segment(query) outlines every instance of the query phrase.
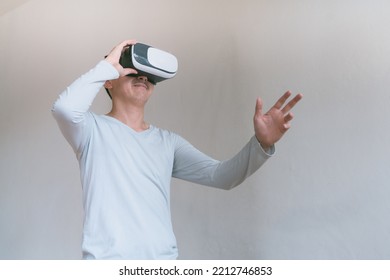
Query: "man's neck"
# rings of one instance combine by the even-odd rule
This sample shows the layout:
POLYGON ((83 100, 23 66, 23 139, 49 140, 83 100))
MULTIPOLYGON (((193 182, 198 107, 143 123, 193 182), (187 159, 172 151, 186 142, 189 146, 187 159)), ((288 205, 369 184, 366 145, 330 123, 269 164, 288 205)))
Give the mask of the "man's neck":
POLYGON ((144 120, 144 107, 135 107, 135 106, 123 108, 118 108, 118 106, 113 106, 112 110, 107 114, 107 115, 116 119, 120 121, 134 130, 138 132, 146 131, 149 127, 149 123, 148 125, 144 120))

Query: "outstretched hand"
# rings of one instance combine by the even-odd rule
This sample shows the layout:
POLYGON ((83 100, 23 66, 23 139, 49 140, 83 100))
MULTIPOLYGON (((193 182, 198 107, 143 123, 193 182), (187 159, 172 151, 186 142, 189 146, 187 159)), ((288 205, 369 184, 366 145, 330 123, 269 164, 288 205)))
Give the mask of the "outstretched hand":
POLYGON ((131 74, 137 74, 137 70, 130 68, 124 68, 120 65, 119 61, 122 53, 127 46, 133 45, 137 43, 136 40, 126 40, 121 43, 113 48, 110 53, 106 56, 105 60, 111 64, 116 68, 119 73, 120 77, 125 76, 131 74))
POLYGON ((290 127, 290 123, 293 118, 293 114, 289 111, 302 99, 303 95, 302 94, 298 94, 292 99, 283 107, 284 104, 291 95, 291 91, 287 91, 275 104, 266 114, 263 114, 263 102, 260 97, 257 99, 255 113, 253 120, 254 124, 255 135, 257 139, 263 148, 263 149, 267 150, 279 140, 281 139, 284 134, 290 127))

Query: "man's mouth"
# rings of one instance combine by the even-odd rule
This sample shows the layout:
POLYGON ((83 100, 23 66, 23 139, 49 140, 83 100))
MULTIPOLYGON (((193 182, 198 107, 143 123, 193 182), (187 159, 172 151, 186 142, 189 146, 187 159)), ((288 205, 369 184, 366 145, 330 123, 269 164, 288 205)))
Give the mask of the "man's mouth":
POLYGON ((138 87, 145 87, 143 88, 148 89, 148 85, 146 83, 140 82, 136 82, 138 83, 134 83, 133 86, 138 87))

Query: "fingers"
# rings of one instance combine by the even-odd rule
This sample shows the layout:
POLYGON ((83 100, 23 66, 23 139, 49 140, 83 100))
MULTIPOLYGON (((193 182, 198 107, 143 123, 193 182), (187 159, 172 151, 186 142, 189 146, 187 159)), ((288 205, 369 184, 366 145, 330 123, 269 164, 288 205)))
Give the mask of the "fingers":
POLYGON ((106 60, 112 63, 118 63, 119 61, 119 59, 122 53, 122 50, 127 46, 136 44, 138 42, 135 40, 125 40, 113 48, 109 54, 107 55, 106 60))
POLYGON ((121 76, 125 76, 131 74, 136 74, 138 73, 137 70, 136 70, 132 68, 123 68, 123 70, 121 74, 123 75, 121 76))
POLYGON ((122 52, 123 48, 127 46, 136 44, 138 42, 135 40, 126 40, 122 42, 112 49, 111 53, 118 53, 120 54, 122 52))
POLYGON ((282 124, 284 131, 287 131, 291 126, 291 122, 293 118, 293 114, 290 112, 284 116, 283 122, 282 124))
POLYGON ((293 114, 291 112, 289 113, 288 114, 284 116, 284 120, 286 124, 287 123, 290 122, 293 118, 293 114))
POLYGON ((283 127, 285 130, 286 132, 291 126, 291 124, 289 123, 285 123, 283 126, 283 127))
POLYGON ((110 53, 106 56, 105 60, 111 64, 116 68, 120 75, 121 76, 125 76, 131 74, 137 74, 137 70, 129 68, 124 68, 120 65, 119 61, 123 51, 125 47, 136 44, 138 42, 135 40, 125 40, 113 48, 110 53))
POLYGON ((136 44, 138 42, 135 40, 126 40, 121 43, 115 48, 114 49, 121 54, 123 49, 128 46, 136 44))
POLYGON ((289 112, 303 97, 303 95, 301 94, 297 94, 293 99, 288 102, 286 106, 282 109, 282 113, 285 114, 289 112))
POLYGON ((291 93, 292 92, 288 91, 281 96, 283 97, 280 97, 276 103, 275 102, 274 108, 278 109, 282 109, 281 108, 286 101, 291 95, 291 93))
POLYGON ((303 97, 303 95, 301 94, 297 94, 293 99, 288 102, 286 106, 282 109, 282 107, 287 100, 291 95, 291 93, 292 92, 288 91, 287 92, 283 94, 283 96, 279 98, 279 100, 275 103, 274 108, 279 109, 281 109, 282 113, 285 114, 289 112, 303 97))
POLYGON ((292 99, 283 107, 284 104, 288 99, 291 95, 291 91, 287 91, 287 92, 283 94, 275 104, 273 108, 279 110, 280 110, 284 117, 283 119, 284 121, 283 127, 286 131, 287 130, 289 129, 291 125, 290 123, 292 120, 294 116, 293 115, 290 111, 303 97, 303 95, 302 94, 298 94, 292 99))
POLYGON ((129 45, 133 45, 137 43, 137 40, 133 39, 129 39, 131 40, 125 40, 125 41, 121 43, 121 45, 128 46, 129 45))

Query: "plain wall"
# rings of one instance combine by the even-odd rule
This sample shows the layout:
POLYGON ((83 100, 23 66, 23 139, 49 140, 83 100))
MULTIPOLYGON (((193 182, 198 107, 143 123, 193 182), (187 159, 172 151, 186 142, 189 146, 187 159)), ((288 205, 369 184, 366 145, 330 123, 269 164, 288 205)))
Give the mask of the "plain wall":
MULTIPOLYGON (((256 97, 262 96, 267 110, 285 90, 304 93, 304 98, 294 110, 295 117, 292 128, 276 146, 276 154, 257 172, 240 186, 231 191, 222 191, 177 180, 172 181, 172 216, 181 259, 390 259, 390 253, 390 128, 388 108, 390 103, 390 33, 389 0, 335 0, 278 0, 274 1, 170 0, 159 1, 101 0, 32 0, 0 16, 0 259, 77 259, 81 257, 82 205, 78 163, 70 147, 62 136, 50 112, 51 107, 60 92, 76 78, 91 68, 121 40, 133 38, 174 53, 179 59, 179 72, 175 78, 158 85, 147 107, 147 121, 180 134, 201 150, 218 159, 226 159, 234 155, 253 135, 252 120, 256 97)), ((106 113, 111 107, 103 89, 91 108, 97 113, 106 113)))

